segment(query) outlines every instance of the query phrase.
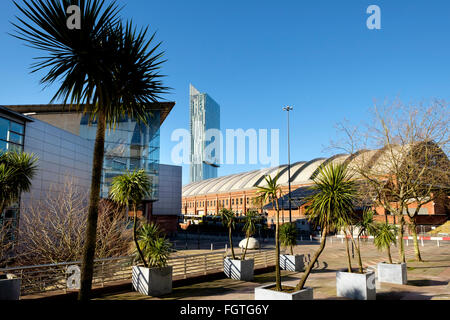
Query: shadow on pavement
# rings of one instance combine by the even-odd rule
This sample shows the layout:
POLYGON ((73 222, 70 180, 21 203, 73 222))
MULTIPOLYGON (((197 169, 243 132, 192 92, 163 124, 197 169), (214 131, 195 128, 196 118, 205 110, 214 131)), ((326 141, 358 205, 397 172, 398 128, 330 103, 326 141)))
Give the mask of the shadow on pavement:
POLYGON ((426 279, 422 279, 424 280, 408 280, 408 285, 415 286, 423 287, 428 286, 443 286, 448 284, 450 282, 446 281, 441 281, 426 279))

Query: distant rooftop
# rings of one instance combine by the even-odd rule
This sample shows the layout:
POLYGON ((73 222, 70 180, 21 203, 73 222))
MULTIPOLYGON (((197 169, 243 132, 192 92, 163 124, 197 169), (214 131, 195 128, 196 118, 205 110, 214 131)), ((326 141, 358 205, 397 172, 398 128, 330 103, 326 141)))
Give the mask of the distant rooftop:
MULTIPOLYGON (((70 105, 58 104, 36 104, 34 105, 11 105, 3 106, 12 111, 21 115, 34 113, 39 114, 46 114, 69 113, 81 113, 73 107, 71 109, 70 105)), ((152 103, 148 105, 148 110, 161 110, 160 120, 161 125, 165 120, 175 105, 175 102, 159 102, 157 103, 152 103)), ((31 119, 27 121, 32 121, 31 119)))

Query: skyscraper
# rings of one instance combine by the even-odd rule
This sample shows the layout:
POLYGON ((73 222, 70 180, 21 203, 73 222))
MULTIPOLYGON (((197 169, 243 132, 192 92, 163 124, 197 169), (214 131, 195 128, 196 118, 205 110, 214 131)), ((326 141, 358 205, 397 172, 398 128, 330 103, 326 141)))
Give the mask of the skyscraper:
MULTIPOLYGON (((212 143, 218 143, 208 136, 208 130, 213 129, 220 130, 220 107, 218 103, 211 98, 208 94, 199 92, 194 86, 190 85, 190 120, 191 146, 190 183, 217 177, 217 172, 219 165, 220 153, 220 148, 207 148, 212 143)), ((220 146, 221 141, 218 142, 220 146)))

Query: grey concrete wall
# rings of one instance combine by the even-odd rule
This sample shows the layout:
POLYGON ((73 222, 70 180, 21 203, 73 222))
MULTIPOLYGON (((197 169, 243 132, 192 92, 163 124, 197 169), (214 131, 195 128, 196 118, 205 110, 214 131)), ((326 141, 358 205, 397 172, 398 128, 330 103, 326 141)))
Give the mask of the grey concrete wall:
POLYGON ((63 190, 64 181, 71 178, 75 185, 88 192, 90 187, 90 183, 92 167, 93 143, 69 132, 58 128, 36 119, 32 122, 28 123, 25 130, 24 151, 28 153, 34 153, 39 159, 37 163, 38 169, 37 173, 32 182, 32 186, 30 192, 22 194, 22 200, 21 207, 24 208, 32 201, 44 200, 49 191, 63 190))
POLYGON ((181 203, 182 181, 182 166, 176 166, 160 164, 159 167, 159 195, 158 200, 153 205, 153 215, 181 215, 181 203))

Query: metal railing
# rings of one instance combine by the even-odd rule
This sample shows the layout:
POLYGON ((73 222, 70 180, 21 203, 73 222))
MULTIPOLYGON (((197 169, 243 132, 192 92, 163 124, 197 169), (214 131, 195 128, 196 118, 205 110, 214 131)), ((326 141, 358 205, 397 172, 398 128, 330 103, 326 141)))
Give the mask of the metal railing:
MULTIPOLYGON (((25 295, 60 290, 69 291, 67 283, 70 275, 67 271, 67 267, 76 265, 81 268, 81 261, 31 266, 26 266, 0 269, 0 272, 12 274, 21 279, 21 296, 25 295)), ((96 259, 94 265, 94 269, 93 286, 103 286, 108 282, 130 279, 132 262, 132 257, 118 257, 119 258, 96 259)))
MULTIPOLYGON (((0 269, 1 272, 12 274, 21 279, 21 296, 54 291, 69 291, 68 282, 70 274, 67 271, 68 267, 75 266, 81 267, 81 261, 70 262, 42 265, 17 267, 0 269)), ((224 257, 229 256, 225 251, 213 251, 215 252, 180 256, 172 256, 168 261, 168 265, 173 266, 173 280, 191 278, 223 271, 223 263, 224 257)), ((132 275, 133 257, 127 256, 117 258, 99 259, 95 260, 94 269, 93 286, 104 286, 108 283, 124 280, 131 280, 132 275)), ((260 250, 247 252, 246 259, 255 259, 255 268, 262 268, 275 265, 275 259, 274 250, 262 249, 260 250)))

